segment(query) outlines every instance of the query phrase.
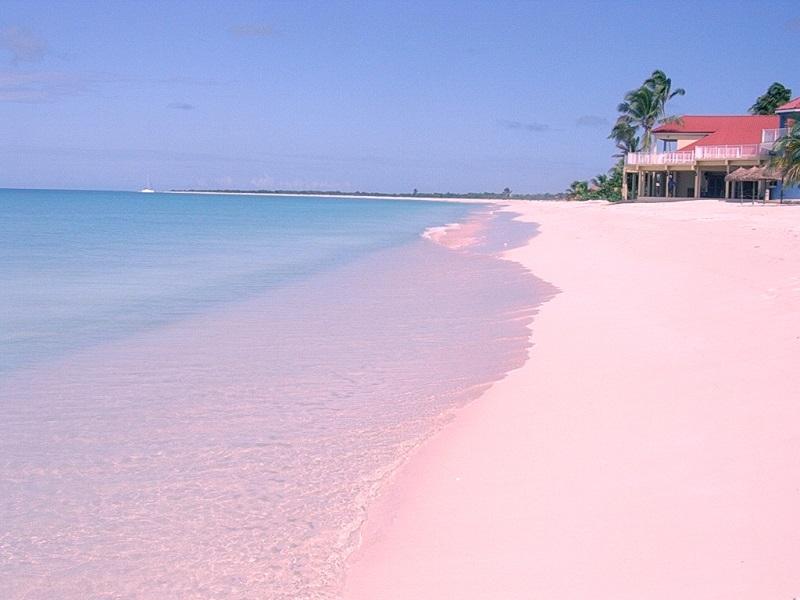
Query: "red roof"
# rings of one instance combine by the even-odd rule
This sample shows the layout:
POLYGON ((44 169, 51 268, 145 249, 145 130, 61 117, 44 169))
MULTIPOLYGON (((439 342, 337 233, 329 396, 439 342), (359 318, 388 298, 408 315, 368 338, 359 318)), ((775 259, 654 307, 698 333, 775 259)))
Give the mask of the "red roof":
POLYGON ((779 112, 786 111, 791 111, 800 110, 800 97, 799 97, 792 100, 787 103, 780 106, 775 110, 779 112))
POLYGON ((654 133, 699 134, 706 134, 706 136, 680 150, 687 151, 697 146, 759 144, 762 140, 762 130, 779 128, 779 117, 775 115, 747 116, 682 116, 680 122, 664 124, 654 129, 654 133))

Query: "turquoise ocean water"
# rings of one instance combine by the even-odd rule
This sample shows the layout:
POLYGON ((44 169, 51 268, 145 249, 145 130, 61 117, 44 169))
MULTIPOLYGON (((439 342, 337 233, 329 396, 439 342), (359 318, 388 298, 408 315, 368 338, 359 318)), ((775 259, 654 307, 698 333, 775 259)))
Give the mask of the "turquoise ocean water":
POLYGON ((9 599, 192 598, 334 600, 341 586, 346 558, 356 545, 370 500, 407 453, 448 420, 453 411, 526 358, 527 325, 542 291, 519 265, 494 257, 494 252, 533 233, 487 206, 386 200, 0 190, 0 598, 9 599), (478 243, 458 251, 422 237, 428 228, 467 220, 481 225, 478 243))
POLYGON ((4 290, 0 298, 0 373, 79 348, 171 322, 227 302, 234 301, 344 263, 366 253, 413 240, 427 226, 460 220, 469 208, 458 204, 282 197, 223 196, 41 190, 0 190, 0 278, 4 290))

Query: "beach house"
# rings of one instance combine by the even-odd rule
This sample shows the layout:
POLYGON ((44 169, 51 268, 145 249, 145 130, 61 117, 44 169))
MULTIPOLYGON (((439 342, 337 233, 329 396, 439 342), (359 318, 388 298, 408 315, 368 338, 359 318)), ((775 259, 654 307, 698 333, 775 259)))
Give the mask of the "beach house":
POLYGON ((776 141, 788 133, 790 127, 800 119, 800 97, 778 107, 775 115, 707 116, 686 115, 674 122, 663 124, 653 130, 654 146, 652 151, 628 153, 625 160, 623 184, 624 199, 665 198, 713 198, 728 199, 742 196, 761 199, 800 198, 800 187, 781 189, 780 181, 773 179, 774 174, 765 169, 763 178, 742 182, 737 186, 729 175, 741 168, 764 167, 768 165, 776 141))

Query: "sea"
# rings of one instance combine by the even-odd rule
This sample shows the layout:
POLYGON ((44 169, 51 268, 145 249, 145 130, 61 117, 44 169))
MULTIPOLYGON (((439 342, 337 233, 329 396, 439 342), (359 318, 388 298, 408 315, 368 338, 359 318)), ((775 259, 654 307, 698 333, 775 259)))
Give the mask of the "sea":
POLYGON ((445 425, 461 407, 526 359, 531 319, 543 293, 534 276, 499 253, 529 240, 536 230, 493 205, 386 199, 0 189, 0 598, 11 600, 209 599, 332 600, 339 598, 348 555, 357 547, 370 502, 413 449, 445 425), (455 244, 446 240, 459 230, 473 232, 455 244))

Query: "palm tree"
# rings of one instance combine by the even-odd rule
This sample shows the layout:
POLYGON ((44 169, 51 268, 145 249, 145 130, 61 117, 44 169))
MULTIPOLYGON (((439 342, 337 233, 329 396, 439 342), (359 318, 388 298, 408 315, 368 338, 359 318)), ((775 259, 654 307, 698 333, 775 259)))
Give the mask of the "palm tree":
POLYGON ((641 144, 642 150, 646 152, 650 150, 652 139, 652 130, 656 126, 661 113, 661 107, 658 97, 654 91, 645 85, 627 93, 623 102, 618 105, 618 111, 622 113, 619 120, 636 130, 642 129, 641 144))
POLYGON ((800 184, 800 123, 796 123, 787 134, 779 139, 774 146, 774 156, 771 162, 772 165, 782 172, 784 184, 791 185, 800 184))
POLYGON ((624 158, 629 152, 638 152, 640 139, 637 135, 637 131, 635 127, 630 124, 622 115, 615 124, 608 138, 614 140, 619 153, 613 155, 614 158, 624 158))
POLYGON ((668 101, 676 96, 683 96, 687 92, 682 88, 678 88, 673 91, 671 90, 672 84, 671 79, 667 77, 663 71, 659 70, 655 70, 645 82, 644 85, 652 89, 658 98, 662 109, 662 115, 666 109, 666 105, 668 101))
POLYGON ((607 200, 618 200, 622 199, 622 187, 624 175, 624 163, 621 159, 608 171, 607 188, 605 192, 607 200))
POLYGON ((567 194, 572 197, 579 198, 585 197, 589 191, 589 186, 587 181, 576 180, 571 183, 569 189, 567 190, 567 194))
POLYGON ((642 151, 649 152, 652 144, 652 131, 656 125, 680 120, 674 116, 665 117, 667 102, 676 96, 685 94, 685 89, 679 88, 673 91, 671 79, 667 77, 663 71, 656 69, 640 88, 627 93, 623 102, 618 105, 618 110, 621 114, 617 122, 618 126, 621 122, 635 130, 642 129, 641 142, 642 151))
POLYGON ((599 174, 590 180, 592 185, 600 190, 603 190, 608 184, 609 177, 605 174, 599 174))
POLYGON ((749 110, 753 115, 770 115, 775 114, 776 109, 781 105, 791 100, 791 89, 786 88, 784 85, 778 82, 774 82, 763 95, 759 96, 749 110))

